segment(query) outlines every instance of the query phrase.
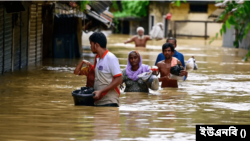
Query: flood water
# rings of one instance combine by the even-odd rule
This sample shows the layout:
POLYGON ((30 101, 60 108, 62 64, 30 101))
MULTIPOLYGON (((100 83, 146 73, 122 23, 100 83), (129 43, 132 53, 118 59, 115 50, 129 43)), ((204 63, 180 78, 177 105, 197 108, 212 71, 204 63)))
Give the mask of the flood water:
MULTIPOLYGON (((191 56, 195 56, 198 66, 198 70, 190 72, 186 82, 179 82, 179 89, 168 88, 160 89, 157 91, 150 91, 150 94, 144 93, 120 93, 120 108, 108 107, 98 107, 74 106, 73 99, 71 93, 74 90, 86 85, 86 76, 75 76, 73 73, 74 68, 83 58, 93 62, 94 58, 86 50, 81 59, 45 59, 42 63, 11 73, 6 73, 0 76, 0 141, 29 140, 58 140, 62 141, 75 140, 81 141, 90 140, 165 140, 178 141, 195 140, 195 124, 250 124, 250 62, 242 62, 242 58, 248 51, 231 48, 221 48, 221 41, 216 41, 210 45, 205 41, 201 39, 178 39, 177 44, 177 50, 184 54, 186 62, 191 56)), ((135 49, 133 44, 127 44, 125 46, 122 42, 131 36, 122 35, 112 35, 108 37, 108 49, 119 58, 121 69, 124 69, 127 62, 127 56, 128 52, 135 49)), ((137 49, 142 56, 144 64, 154 65, 157 56, 161 51, 161 46, 166 40, 160 41, 149 41, 146 49, 137 49)))

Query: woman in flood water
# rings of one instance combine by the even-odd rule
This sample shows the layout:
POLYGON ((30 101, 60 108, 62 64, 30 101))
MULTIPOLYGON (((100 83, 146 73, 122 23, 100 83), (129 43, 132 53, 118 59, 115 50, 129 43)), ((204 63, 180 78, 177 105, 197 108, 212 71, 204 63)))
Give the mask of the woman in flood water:
POLYGON ((145 82, 140 78, 138 78, 138 75, 143 73, 145 72, 149 72, 151 71, 148 65, 146 65, 142 64, 142 60, 140 54, 136 51, 131 51, 128 55, 127 63, 127 67, 122 72, 123 79, 123 83, 125 83, 126 87, 124 91, 125 92, 149 92, 148 88, 145 82))

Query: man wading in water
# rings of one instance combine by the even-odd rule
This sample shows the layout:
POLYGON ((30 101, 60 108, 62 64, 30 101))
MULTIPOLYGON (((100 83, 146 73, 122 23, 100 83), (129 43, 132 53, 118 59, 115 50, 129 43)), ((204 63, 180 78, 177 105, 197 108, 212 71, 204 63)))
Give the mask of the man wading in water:
POLYGON ((81 75, 81 69, 83 64, 86 64, 91 67, 94 67, 95 71, 95 73, 94 88, 95 92, 93 92, 96 106, 102 106, 119 107, 119 98, 120 92, 118 88, 118 87, 122 82, 122 74, 120 68, 119 62, 115 55, 107 50, 106 46, 107 42, 107 40, 104 34, 100 32, 94 32, 89 38, 91 46, 91 51, 96 54, 95 64, 93 65, 89 62, 84 60, 77 66, 74 72, 77 75, 81 75))
MULTIPOLYGON (((182 63, 176 58, 171 56, 173 56, 175 52, 174 47, 173 45, 169 43, 165 43, 162 47, 162 51, 164 56, 165 56, 165 60, 163 60, 157 63, 157 66, 160 73, 160 76, 159 81, 162 82, 162 86, 160 87, 171 87, 178 88, 177 80, 169 78, 170 74, 170 69, 178 64, 180 64, 182 67, 182 63)), ((182 76, 186 76, 187 78, 187 71, 184 70, 183 69, 179 75, 182 76)), ((156 73, 154 70, 154 74, 156 73)))
MULTIPOLYGON (((146 45, 147 41, 152 39, 153 38, 148 35, 144 35, 144 28, 142 27, 138 27, 137 30, 138 35, 137 35, 133 37, 127 41, 124 42, 124 44, 130 43, 131 42, 135 42, 135 47, 146 47, 146 45)), ((161 40, 161 38, 157 38, 156 40, 161 40)))

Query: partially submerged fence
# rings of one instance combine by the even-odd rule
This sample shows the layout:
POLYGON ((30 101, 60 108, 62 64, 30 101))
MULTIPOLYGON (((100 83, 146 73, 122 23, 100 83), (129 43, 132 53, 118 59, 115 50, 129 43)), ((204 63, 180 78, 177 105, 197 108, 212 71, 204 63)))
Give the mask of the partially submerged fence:
MULTIPOLYGON (((184 37, 201 37, 205 39, 205 40, 211 36, 209 36, 208 31, 208 24, 222 24, 217 22, 211 21, 196 21, 186 20, 182 20, 180 21, 174 21, 174 36, 175 38, 179 36, 184 37), (193 24, 190 24, 191 23, 193 24)), ((222 26, 214 26, 215 29, 211 29, 214 31, 214 34, 209 33, 211 34, 210 35, 215 35, 215 33, 219 32, 219 28, 222 26)))

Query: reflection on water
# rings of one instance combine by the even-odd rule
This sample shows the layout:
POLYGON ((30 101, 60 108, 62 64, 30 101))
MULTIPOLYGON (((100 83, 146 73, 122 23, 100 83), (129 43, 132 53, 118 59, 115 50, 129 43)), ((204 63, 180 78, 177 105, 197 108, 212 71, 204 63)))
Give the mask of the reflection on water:
MULTIPOLYGON (((195 140, 195 124, 250 124, 249 117, 250 119, 250 92, 249 88, 250 82, 250 63, 241 61, 246 52, 242 50, 221 47, 221 41, 214 42, 210 47, 205 40, 195 40, 179 39, 177 49, 185 55, 185 61, 194 55, 200 70, 190 72, 187 82, 179 82, 180 89, 161 89, 157 91, 150 91, 150 94, 140 93, 128 93, 122 92, 120 99, 121 105, 119 108, 74 106, 73 99, 70 92, 86 84, 86 76, 73 76, 73 71, 75 67, 81 59, 50 59, 44 60, 42 64, 38 64, 27 69, 4 74, 0 78, 0 139, 3 140, 151 140, 172 140, 176 141, 195 140)), ((126 65, 128 52, 133 49, 133 44, 124 45, 122 42, 130 37, 122 35, 113 35, 108 37, 109 48, 119 59, 122 70, 126 65)), ((138 49, 143 59, 143 63, 153 66, 157 56, 161 51, 163 41, 149 41, 147 49, 143 48, 138 49)), ((95 58, 86 51, 83 55, 85 60, 86 59, 93 63, 95 58)))

